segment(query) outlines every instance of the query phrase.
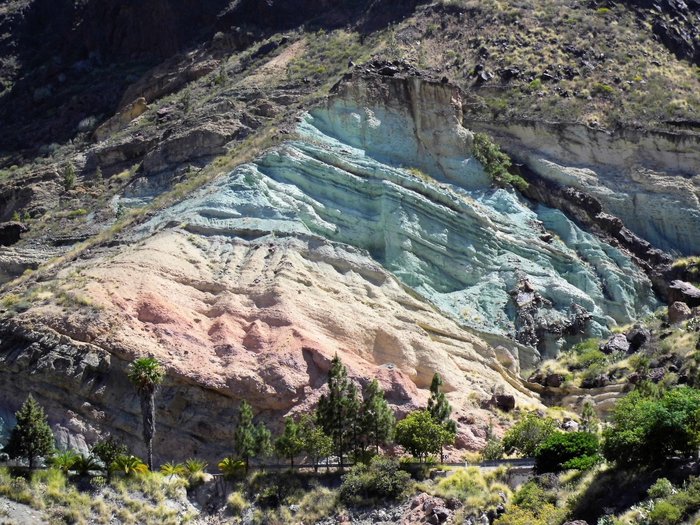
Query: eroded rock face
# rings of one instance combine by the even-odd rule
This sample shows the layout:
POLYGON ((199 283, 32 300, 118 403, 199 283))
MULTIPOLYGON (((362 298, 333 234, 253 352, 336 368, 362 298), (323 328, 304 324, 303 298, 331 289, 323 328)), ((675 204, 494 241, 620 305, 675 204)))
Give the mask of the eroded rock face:
MULTIPOLYGON (((471 154, 471 132, 462 126, 460 93, 445 82, 406 77, 392 70, 392 75, 351 75, 327 102, 301 119, 295 139, 263 153, 259 158, 224 175, 183 202, 157 213, 128 236, 125 245, 93 251, 79 262, 81 279, 74 292, 89 297, 95 306, 70 315, 50 302, 19 316, 3 341, 1 367, 14 409, 34 384, 20 384, 14 379, 32 376, 52 407, 54 422, 89 441, 99 429, 124 434, 135 444, 140 442, 136 398, 124 380, 123 365, 137 356, 152 355, 166 363, 169 378, 158 403, 164 426, 157 447, 181 458, 197 455, 214 461, 229 449, 239 401, 248 400, 262 419, 279 422, 280 416, 312 408, 323 390, 330 361, 337 351, 361 387, 377 376, 399 416, 425 404, 432 374, 440 372, 458 424, 459 442, 474 447, 485 445, 488 400, 498 391, 504 407, 540 405, 515 374, 520 366, 530 369, 540 357, 533 345, 552 353, 562 342, 566 325, 578 334, 603 335, 617 322, 627 322, 654 309, 657 303, 648 278, 625 253, 584 232, 560 211, 527 202, 515 192, 494 188, 471 154), (528 305, 527 294, 537 295, 538 336, 528 346, 514 342, 518 302, 528 305), (98 375, 83 367, 89 355, 99 360, 98 375), (113 407, 113 419, 91 410, 90 406, 113 407), (509 293, 525 278, 529 284, 513 298, 509 293), (39 342, 44 331, 61 337, 39 342), (75 415, 65 422, 58 410, 75 415)), ((178 146, 168 141, 159 148, 177 157, 178 146)), ((70 279, 72 267, 58 274, 57 281, 70 279)))
POLYGON ((252 241, 222 237, 197 237, 182 231, 165 231, 112 257, 99 257, 84 268, 87 294, 100 310, 68 316, 51 306, 35 308, 20 317, 0 337, 0 373, 3 377, 3 406, 15 411, 29 392, 36 391, 47 407, 52 425, 69 429, 75 442, 92 443, 99 432, 115 432, 141 451, 138 400, 123 371, 134 355, 153 355, 166 364, 168 378, 158 398, 158 455, 164 460, 198 455, 212 461, 230 451, 238 404, 245 398, 260 417, 278 423, 281 415, 313 408, 323 390, 333 354, 338 353, 362 389, 375 376, 386 390, 388 400, 400 415, 424 405, 434 371, 443 375, 461 435, 468 436, 473 447, 485 444, 483 423, 489 419, 482 409, 474 408, 473 397, 487 399, 496 386, 528 406, 539 402, 518 383, 517 377, 498 364, 491 346, 415 297, 378 264, 358 250, 315 238, 260 239, 252 241))
POLYGON ((568 333, 603 335, 614 322, 626 322, 657 305, 648 279, 627 255, 581 230, 561 212, 542 206, 532 208, 516 192, 492 189, 480 165, 471 155, 471 133, 461 126, 460 93, 448 84, 396 75, 389 77, 350 77, 323 106, 311 112, 299 125, 300 140, 289 142, 262 155, 255 163, 243 165, 196 197, 163 213, 148 224, 151 230, 174 221, 185 221, 190 233, 235 236, 251 239, 270 234, 282 236, 313 235, 365 249, 374 259, 441 310, 476 329, 509 336, 529 326, 521 342, 554 353, 568 333), (532 322, 517 322, 518 310, 510 293, 524 277, 539 298, 532 322))
POLYGON ((642 132, 627 130, 615 133, 592 129, 582 125, 555 125, 526 122, 503 125, 470 122, 471 126, 491 132, 516 160, 525 164, 539 176, 560 188, 570 187, 591 196, 602 205, 603 211, 621 219, 625 227, 657 248, 689 254, 700 244, 700 136, 691 133, 681 134, 642 132))

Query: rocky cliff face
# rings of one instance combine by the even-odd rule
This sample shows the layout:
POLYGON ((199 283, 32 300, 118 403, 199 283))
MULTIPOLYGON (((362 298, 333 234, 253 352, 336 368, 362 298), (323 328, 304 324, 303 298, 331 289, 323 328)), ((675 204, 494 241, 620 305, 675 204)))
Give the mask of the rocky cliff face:
POLYGON ((627 228, 660 249, 683 254, 695 253, 700 242, 700 136, 692 133, 678 134, 629 130, 609 132, 578 125, 518 122, 507 125, 499 125, 471 122, 467 124, 493 133, 515 159, 524 164, 536 174, 557 187, 569 187, 577 189, 593 197, 602 204, 604 211, 621 219, 627 228))
POLYGON ((124 373, 125 363, 137 355, 152 354, 167 364, 168 380, 159 399, 159 450, 178 459, 195 453, 213 460, 230 449, 236 407, 245 398, 264 419, 312 407, 321 393, 330 360, 337 351, 360 384, 378 376, 399 413, 423 405, 433 372, 443 375, 459 426, 459 446, 483 446, 489 417, 484 408, 495 392, 513 396, 518 406, 539 406, 538 397, 520 386, 519 367, 531 367, 541 352, 554 352, 565 339, 606 334, 610 327, 648 313, 657 305, 649 279, 628 254, 585 232, 560 211, 530 202, 513 190, 495 189, 472 154, 472 133, 462 125, 461 93, 449 84, 394 68, 383 72, 380 66, 348 76, 327 101, 300 118, 293 138, 219 178, 179 204, 158 212, 126 236, 123 244, 90 251, 52 277, 27 289, 34 306, 5 327, 0 348, 6 409, 16 407, 29 390, 39 392, 64 440, 90 441, 99 432, 114 431, 139 448, 138 404, 124 373))

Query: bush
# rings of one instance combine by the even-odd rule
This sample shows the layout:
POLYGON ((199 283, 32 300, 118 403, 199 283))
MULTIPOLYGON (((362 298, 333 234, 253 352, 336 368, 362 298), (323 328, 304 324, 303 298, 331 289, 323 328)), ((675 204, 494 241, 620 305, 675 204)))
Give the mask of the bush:
POLYGON ((233 478, 238 477, 244 475, 246 470, 245 466, 245 462, 242 460, 238 460, 232 457, 227 457, 222 460, 218 463, 218 467, 222 474, 227 478, 233 478))
POLYGON ((536 467, 539 472, 556 472, 569 469, 587 470, 593 466, 600 460, 599 451, 599 441, 596 435, 586 432, 573 432, 569 433, 559 432, 554 432, 539 446, 535 454, 536 462, 536 467))
POLYGON ((663 464, 667 458, 678 454, 689 456, 696 451, 697 422, 700 411, 700 391, 683 386, 668 391, 659 399, 646 396, 638 391, 634 391, 618 402, 612 414, 612 426, 604 430, 603 454, 610 461, 614 461, 621 465, 655 466, 663 464))
POLYGON ((538 447, 556 430, 556 422, 551 418, 546 417, 542 418, 535 413, 530 412, 506 433, 503 440, 503 446, 506 453, 518 452, 521 456, 528 457, 534 457, 538 447))
POLYGON ((508 155, 502 151, 498 145, 493 142, 489 136, 483 133, 475 133, 474 136, 472 149, 474 158, 482 164, 486 173, 490 176, 494 183, 499 186, 514 186, 522 191, 527 189, 528 185, 527 181, 518 175, 513 174, 509 171, 511 166, 511 161, 508 155))
POLYGON ((148 472, 148 466, 139 458, 132 455, 123 455, 116 458, 112 465, 110 470, 121 473, 126 476, 131 476, 137 474, 143 474, 148 472))
POLYGON ((647 493, 648 497, 652 499, 656 499, 668 497, 674 493, 674 488, 671 482, 666 478, 660 478, 648 489, 647 493))
POLYGON ((241 492, 236 491, 229 494, 227 498, 227 509, 233 514, 239 516, 247 509, 249 505, 241 492))
POLYGON ((497 439, 489 439, 486 446, 482 451, 481 456, 483 460, 498 460, 502 458, 504 453, 504 449, 502 441, 497 439))
POLYGON ((678 523, 682 520, 683 516, 682 510, 671 503, 666 501, 662 501, 657 503, 649 514, 649 518, 652 524, 657 525, 673 525, 678 523))
POLYGON ((350 472, 344 476, 340 491, 340 498, 343 502, 351 504, 369 500, 386 499, 400 499, 410 487, 410 475, 400 469, 399 462, 393 459, 380 456, 376 456, 370 461, 369 465, 359 464, 352 468, 350 472))

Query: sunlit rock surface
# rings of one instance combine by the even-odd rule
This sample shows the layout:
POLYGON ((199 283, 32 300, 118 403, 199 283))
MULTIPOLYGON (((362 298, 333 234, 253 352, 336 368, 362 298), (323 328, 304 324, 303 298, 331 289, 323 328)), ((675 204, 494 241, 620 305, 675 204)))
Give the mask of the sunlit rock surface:
POLYGON ((679 133, 647 132, 625 129, 618 132, 608 132, 589 128, 582 125, 562 125, 528 122, 516 122, 508 125, 481 123, 471 123, 496 136, 514 157, 550 183, 576 188, 597 199, 604 206, 604 211, 621 218, 626 227, 659 249, 684 254, 696 254, 700 246, 700 136, 692 133, 679 133))
POLYGON ((593 314, 587 333, 601 336, 615 323, 624 323, 650 312, 657 305, 648 279, 624 254, 578 228, 559 211, 530 204, 515 192, 492 188, 480 165, 470 155, 471 133, 460 126, 449 88, 438 85, 403 94, 404 99, 398 102, 391 85, 384 98, 374 93, 370 96, 381 103, 366 108, 366 87, 347 87, 340 96, 305 117, 298 127, 298 138, 266 152, 256 162, 243 165, 198 195, 157 218, 149 227, 178 219, 193 233, 254 239, 269 234, 277 236, 315 236, 357 247, 438 308, 465 325, 495 333, 514 335, 517 312, 511 293, 523 278, 552 305, 543 315, 549 323, 565 323, 575 303, 593 314), (443 100, 447 113, 423 112, 414 99, 443 100), (417 124, 410 116, 407 106, 422 116, 417 124), (385 106, 381 100, 394 101, 385 106))

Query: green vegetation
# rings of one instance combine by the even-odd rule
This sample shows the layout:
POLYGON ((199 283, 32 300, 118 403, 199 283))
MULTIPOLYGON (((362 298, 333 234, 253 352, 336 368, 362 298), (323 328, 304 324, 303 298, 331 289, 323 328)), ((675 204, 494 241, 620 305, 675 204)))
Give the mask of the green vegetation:
POLYGON ((165 371, 160 363, 154 358, 139 358, 130 364, 128 374, 129 380, 135 385, 140 397, 143 426, 143 437, 147 452, 147 463, 149 469, 153 470, 153 457, 152 442, 155 431, 155 394, 159 385, 161 384, 165 376, 165 371))
POLYGON ((304 449, 304 442, 301 434, 299 425, 290 417, 285 418, 284 433, 275 441, 275 449, 279 456, 287 458, 290 460, 290 466, 294 467, 294 458, 300 454, 301 454, 304 449))
POLYGON ((616 404, 612 417, 612 426, 604 430, 603 452, 607 460, 623 466, 642 466, 649 467, 663 464, 669 458, 677 454, 689 456, 697 452, 700 427, 700 391, 683 386, 668 390, 659 400, 634 390, 616 404))
POLYGON ((336 354, 331 364, 328 379, 328 394, 322 395, 318 403, 317 418, 319 424, 326 434, 332 438, 334 446, 334 454, 340 458, 341 470, 343 467, 345 454, 359 442, 355 438, 359 435, 358 414, 360 405, 356 386, 347 378, 347 370, 336 354))
MULTIPOLYGON (((443 427, 445 431, 453 436, 456 434, 456 423, 450 417, 452 409, 443 392, 441 392, 441 388, 444 383, 440 375, 435 373, 432 380, 430 390, 431 394, 428 402, 427 409, 434 421, 443 427)), ((444 461, 444 447, 440 446, 440 453, 441 461, 444 461)))
POLYGON ((553 432, 539 445, 535 452, 536 467, 539 472, 556 472, 573 469, 578 470, 588 470, 601 460, 599 453, 600 446, 598 436, 588 432, 553 432))
POLYGON ((339 493, 341 501, 349 504, 356 503, 361 503, 365 504, 374 500, 383 499, 398 499, 406 494, 410 486, 410 474, 400 469, 399 462, 394 459, 376 456, 366 465, 362 464, 355 465, 343 478, 339 493))
POLYGON ((411 413, 405 418, 397 423, 395 434, 396 443, 402 446, 421 462, 424 462, 429 455, 440 453, 443 447, 453 443, 456 435, 444 425, 436 421, 428 410, 419 410, 411 413))
POLYGON ((362 406, 360 414, 363 442, 364 447, 373 447, 375 455, 380 453, 380 447, 389 443, 393 436, 395 424, 395 417, 384 397, 384 393, 381 389, 377 380, 373 379, 368 386, 362 406))
POLYGON ((110 436, 105 439, 99 441, 91 448, 91 453, 100 460, 107 472, 107 476, 108 480, 111 479, 111 476, 115 462, 120 456, 128 456, 129 454, 128 447, 110 436))
POLYGON ((550 525, 554 523, 561 523, 565 517, 566 513, 565 509, 557 508, 555 504, 556 498, 543 489, 536 481, 530 481, 522 486, 519 491, 515 494, 511 504, 507 507, 507 512, 495 521, 495 525, 550 525))
POLYGON ((557 425, 554 419, 547 417, 542 417, 531 411, 507 431, 503 439, 503 446, 506 453, 516 453, 524 457, 534 457, 537 451, 538 447, 542 444, 556 431, 557 425))
POLYGON ((492 179, 494 183, 499 186, 513 186, 522 191, 528 188, 528 182, 520 176, 510 172, 511 164, 511 160, 489 136, 483 133, 475 133, 472 148, 474 158, 482 164, 486 172, 492 179))
POLYGON ((30 469, 34 468, 38 459, 50 457, 53 453, 55 446, 55 440, 43 409, 30 394, 25 402, 15 415, 17 421, 16 426, 12 429, 8 443, 3 450, 12 458, 27 459, 30 469))
POLYGON ((63 173, 63 186, 66 191, 68 191, 74 188, 77 180, 75 168, 72 163, 68 163, 65 167, 63 173))

